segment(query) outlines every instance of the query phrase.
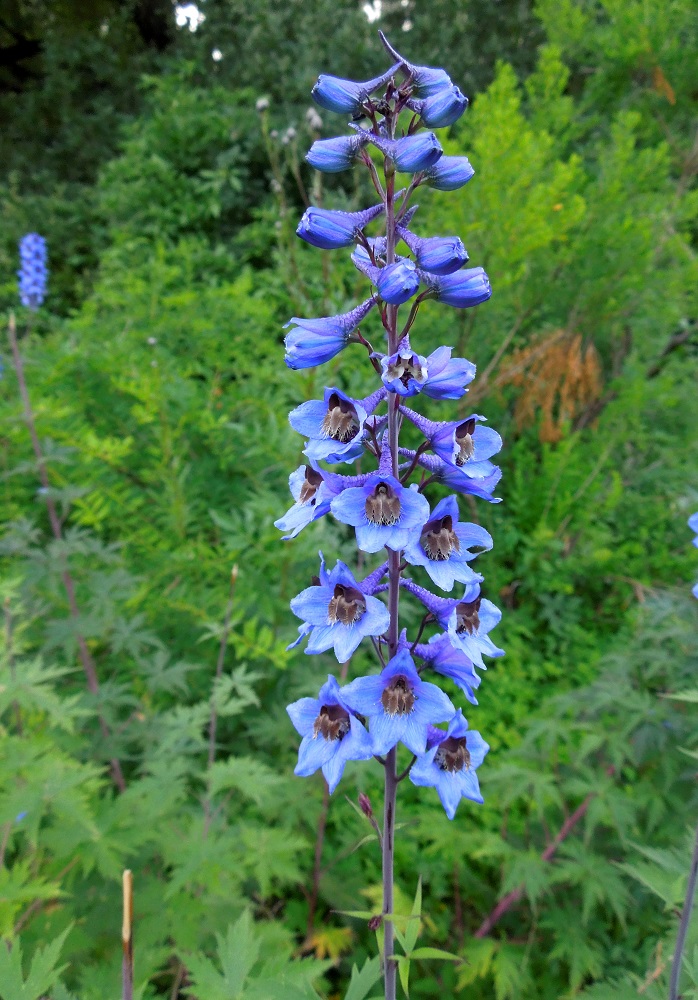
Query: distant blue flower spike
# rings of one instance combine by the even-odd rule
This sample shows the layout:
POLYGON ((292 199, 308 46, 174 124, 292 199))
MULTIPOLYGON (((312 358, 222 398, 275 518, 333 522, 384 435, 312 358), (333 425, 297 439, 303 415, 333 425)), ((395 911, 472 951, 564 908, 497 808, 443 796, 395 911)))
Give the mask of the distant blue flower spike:
POLYGON ((462 397, 466 390, 466 385, 474 378, 476 370, 472 363, 464 359, 451 359, 452 348, 445 346, 439 348, 426 358, 413 352, 410 347, 408 338, 405 338, 396 354, 381 359, 383 383, 390 392, 394 392, 404 397, 409 397, 421 392, 434 399, 457 399, 462 397))
POLYGON ((371 740, 365 728, 347 707, 336 679, 328 674, 328 679, 321 689, 317 699, 302 698, 287 707, 287 711, 296 730, 303 737, 299 751, 299 757, 294 774, 304 777, 312 774, 321 767, 332 795, 341 777, 346 763, 351 760, 368 760, 373 754, 371 740))
POLYGON ((459 467, 472 478, 481 478, 493 471, 486 461, 501 450, 502 440, 499 434, 492 429, 481 424, 486 418, 477 414, 472 415, 461 421, 431 421, 405 406, 401 406, 401 411, 424 435, 433 451, 444 461, 459 467))
POLYGON ((468 105, 468 98, 464 96, 457 86, 452 85, 438 89, 423 100, 408 100, 408 107, 419 115, 424 125, 430 128, 436 128, 447 127, 453 124, 462 116, 468 105))
POLYGON ((369 718, 369 728, 374 754, 385 754, 401 741, 414 754, 425 753, 428 728, 431 724, 451 718, 455 710, 450 700, 437 686, 421 680, 409 652, 403 648, 390 660, 380 675, 358 678, 342 689, 342 696, 346 704, 356 713, 369 718))
POLYGON ((430 289, 431 297, 445 304, 458 308, 469 308, 488 300, 491 296, 492 292, 488 276, 482 267, 466 269, 444 275, 436 275, 420 270, 420 276, 425 285, 430 289))
POLYGON ((283 328, 293 327, 285 339, 286 353, 285 362, 290 369, 303 369, 324 363, 337 355, 352 341, 357 340, 355 332, 359 325, 375 305, 377 300, 375 295, 347 313, 329 317, 310 319, 294 317, 283 328))
POLYGON ((384 438, 379 470, 369 476, 363 486, 345 489, 331 501, 330 509, 334 517, 343 523, 356 527, 357 546, 363 551, 374 553, 385 547, 399 552, 407 545, 411 535, 420 529, 429 516, 429 503, 418 491, 416 484, 408 488, 403 486, 392 474, 390 450, 384 438))
POLYGON ((399 61, 401 70, 411 79, 413 92, 421 96, 427 96, 440 90, 451 86, 452 82, 446 71, 441 68, 414 65, 402 57, 388 41, 383 32, 379 30, 379 35, 384 46, 393 59, 399 61))
POLYGON ((438 503, 422 528, 420 536, 412 534, 403 556, 409 564, 423 566, 432 580, 437 586, 446 591, 451 591, 456 581, 466 585, 483 580, 479 574, 475 574, 468 565, 479 553, 470 551, 474 548, 485 551, 492 548, 493 542, 489 533, 479 525, 467 522, 459 523, 459 511, 456 496, 449 496, 438 503))
POLYGON ((470 731, 460 708, 449 724, 447 731, 438 735, 438 730, 430 730, 429 734, 431 746, 424 755, 420 755, 410 771, 410 780, 417 786, 436 788, 448 818, 453 820, 458 805, 463 797, 480 804, 484 801, 480 791, 476 771, 489 750, 489 746, 477 731, 470 731))
POLYGON ((419 237, 412 233, 404 226, 397 226, 397 233, 415 256, 415 262, 418 268, 433 274, 443 275, 450 274, 461 269, 468 260, 468 255, 459 237, 419 237))
POLYGON ((345 136, 320 140, 316 140, 305 157, 306 161, 315 169, 327 173, 336 173, 352 167, 363 147, 369 141, 363 134, 345 136))
POLYGON ((443 155, 443 150, 434 132, 422 132, 396 139, 389 139, 375 134, 367 130, 357 128, 358 134, 377 148, 394 163, 395 169, 399 172, 411 174, 427 170, 436 164, 443 155))
POLYGON ((444 155, 431 167, 425 173, 422 182, 427 184, 437 190, 444 191, 452 191, 461 188, 473 177, 475 172, 467 157, 448 156, 444 155))
POLYGON ((46 294, 48 274, 47 263, 47 250, 46 241, 38 233, 29 233, 19 241, 20 268, 17 272, 19 280, 19 293, 22 305, 36 311, 42 303, 46 294))
POLYGON ((447 635, 439 634, 431 638, 427 644, 417 644, 414 650, 414 655, 423 659, 426 666, 438 673, 448 677, 458 686, 468 700, 475 705, 479 704, 473 692, 480 686, 481 679, 475 671, 471 660, 463 652, 452 645, 447 635))
POLYGON ((364 637, 381 635, 388 629, 390 617, 387 608, 379 599, 367 593, 356 580, 346 565, 339 561, 326 578, 327 582, 307 588, 291 601, 291 611, 302 620, 301 632, 293 647, 304 637, 308 636, 307 654, 317 654, 333 648, 339 662, 347 662, 364 637))
POLYGON ((309 440, 304 453, 313 461, 326 461, 330 463, 352 462, 363 453, 363 440, 367 418, 386 395, 386 390, 382 387, 363 400, 354 400, 337 388, 325 388, 323 400, 310 400, 291 411, 289 418, 292 427, 309 440))
POLYGON ((384 207, 382 203, 358 212, 348 212, 328 210, 310 206, 304 213, 295 233, 307 243, 322 249, 334 249, 352 245, 361 231, 371 222, 383 213, 384 207))
POLYGON ((448 637, 453 646, 466 654, 476 666, 484 668, 483 653, 493 657, 504 656, 504 651, 495 646, 488 634, 500 621, 501 613, 497 607, 487 599, 481 597, 479 583, 468 584, 461 600, 448 600, 437 597, 408 579, 402 579, 401 585, 420 600, 435 618, 440 625, 447 630, 448 637))
POLYGON ((359 82, 348 80, 325 74, 320 75, 312 90, 311 94, 316 103, 327 110, 338 113, 355 114, 361 111, 365 103, 373 92, 385 85, 400 67, 397 63, 382 75, 367 81, 359 82))

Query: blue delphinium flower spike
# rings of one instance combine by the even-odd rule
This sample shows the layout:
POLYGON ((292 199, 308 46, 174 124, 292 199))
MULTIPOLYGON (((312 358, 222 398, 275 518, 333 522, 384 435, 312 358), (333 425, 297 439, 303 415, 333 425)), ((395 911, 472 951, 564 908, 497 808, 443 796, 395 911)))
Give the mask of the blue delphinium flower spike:
POLYGON ((408 338, 405 338, 396 354, 381 359, 382 373, 382 380, 387 389, 404 397, 409 397, 421 392, 434 399, 457 399, 462 397, 466 390, 466 386, 475 376, 475 365, 464 359, 451 359, 452 348, 445 346, 439 348, 426 358, 413 352, 410 347, 408 338))
POLYGON ((420 270, 442 275, 450 274, 462 268, 468 259, 468 255, 459 237, 419 237, 412 233, 404 226, 397 226, 397 233, 415 256, 415 263, 420 270))
POLYGON ((401 585, 420 600, 447 633, 452 645, 466 654, 476 666, 484 668, 482 654, 497 657, 504 655, 504 651, 495 646, 488 634, 501 620, 501 612, 493 603, 480 595, 480 585, 476 582, 468 585, 461 599, 452 600, 438 597, 410 580, 402 579, 401 585))
POLYGON ((444 155, 431 167, 424 173, 423 182, 437 190, 444 191, 452 191, 461 188, 473 177, 475 172, 467 157, 448 156, 444 155))
POLYGON ((432 637, 427 644, 417 644, 414 649, 414 655, 424 660, 426 666, 438 673, 448 677, 457 685, 472 704, 478 705, 474 693, 481 683, 481 678, 475 672, 472 661, 460 650, 453 646, 446 634, 440 634, 432 637))
POLYGON ((456 85, 441 88, 423 100, 412 100, 408 101, 408 107, 419 115, 424 125, 430 128, 440 128, 452 125, 461 117, 468 105, 468 100, 456 85))
POLYGON ((38 233, 28 233, 19 242, 20 268, 17 273, 19 280, 19 293, 22 305, 36 311, 42 303, 46 294, 48 274, 47 263, 47 250, 46 241, 38 233))
POLYGON ((397 63, 383 74, 368 81, 358 82, 344 79, 329 75, 321 74, 313 88, 311 94, 316 103, 327 110, 339 113, 355 114, 361 111, 364 104, 373 92, 385 85, 399 68, 397 63))
POLYGON ((424 753, 426 746, 428 725, 452 718, 454 708, 448 697, 435 685, 421 681, 408 650, 400 650, 388 663, 380 675, 358 678, 342 689, 342 696, 346 704, 355 712, 368 718, 372 745, 375 754, 385 754, 400 742, 415 754, 424 753))
POLYGON ((335 173, 340 172, 351 167, 359 155, 361 150, 368 140, 363 134, 349 136, 343 136, 315 141, 304 158, 313 168, 326 173, 335 173))
POLYGON ((445 275, 437 275, 426 272, 420 272, 421 279, 429 287, 431 295, 438 301, 457 308, 469 308, 488 300, 492 294, 489 279, 483 268, 478 268, 465 269, 445 275))
POLYGON ((468 551, 474 547, 484 551, 492 549, 493 541, 488 532, 479 525, 467 522, 459 523, 459 511, 456 496, 449 496, 438 503, 422 528, 420 537, 413 533, 405 548, 404 557, 409 564, 423 566, 434 583, 443 590, 450 591, 456 581, 466 585, 483 579, 474 573, 468 565, 479 553, 468 551))
POLYGON ((450 723, 446 732, 433 728, 429 731, 429 748, 425 754, 420 756, 410 771, 410 780, 417 786, 435 787, 449 819, 453 819, 460 800, 465 797, 480 804, 484 801, 480 791, 476 771, 489 750, 489 746, 477 731, 470 731, 460 708, 450 723))
POLYGON ((322 249, 334 249, 352 245, 363 228, 383 213, 384 207, 382 203, 358 212, 347 212, 323 209, 312 206, 305 210, 295 233, 307 243, 322 249))
POLYGON ((304 453, 313 461, 326 461, 330 463, 352 462, 363 453, 363 440, 367 419, 387 393, 383 387, 361 401, 353 399, 337 388, 325 388, 323 400, 309 400, 290 412, 289 421, 294 429, 309 439, 304 453))
POLYGON ((306 653, 310 654, 321 653, 333 647, 339 663, 347 662, 364 637, 381 635, 388 629, 390 618, 387 608, 379 599, 367 593, 343 562, 338 561, 334 569, 320 578, 320 585, 308 587, 290 602, 291 611, 304 622, 299 629, 299 637, 289 648, 298 644, 305 636, 309 637, 306 653))
POLYGON ((369 759, 373 754, 370 736, 363 725, 348 709, 336 680, 331 674, 321 689, 317 699, 302 698, 287 707, 287 711, 295 728, 303 738, 300 746, 298 761, 294 773, 305 778, 321 768, 332 795, 340 779, 347 761, 369 759))
POLYGON ((345 489, 331 501, 330 509, 334 517, 344 523, 355 527, 358 548, 367 552, 376 552, 385 546, 394 551, 399 551, 405 548, 411 536, 420 529, 429 516, 429 503, 419 492, 415 484, 411 487, 404 487, 392 474, 392 460, 387 442, 384 438, 379 470, 368 477, 362 486, 345 489))
POLYGON ((283 328, 293 327, 285 339, 286 354, 285 362, 290 369, 303 369, 324 363, 339 354, 353 338, 357 328, 376 303, 376 296, 372 297, 346 313, 330 317, 308 319, 293 317, 283 328))

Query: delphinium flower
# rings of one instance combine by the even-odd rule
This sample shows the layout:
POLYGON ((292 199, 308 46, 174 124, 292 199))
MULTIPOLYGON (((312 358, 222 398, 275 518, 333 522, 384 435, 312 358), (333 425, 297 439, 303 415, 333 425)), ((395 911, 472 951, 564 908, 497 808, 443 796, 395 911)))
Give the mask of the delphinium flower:
MULTIPOLYGON (((698 547, 698 512, 696 512, 688 519, 688 525, 691 530, 696 533, 696 535, 693 540, 694 546, 698 547)), ((693 595, 698 599, 698 581, 692 589, 693 595)))
POLYGON ((28 233, 19 242, 20 268, 17 272, 19 280, 19 293, 22 305, 36 311, 42 303, 46 294, 48 276, 47 259, 47 247, 44 238, 36 233, 28 233))
POLYGON ((290 425, 304 437, 306 462, 291 473, 289 484, 294 504, 275 524, 291 538, 320 518, 335 518, 346 541, 347 526, 354 529, 358 548, 378 562, 363 578, 339 560, 330 570, 321 556, 319 576, 290 603, 301 623, 293 647, 305 641, 308 655, 332 650, 347 676, 348 661, 368 638, 378 658, 375 672, 356 676, 343 686, 331 675, 316 697, 303 697, 287 709, 302 740, 295 774, 305 776, 321 769, 333 793, 347 762, 377 757, 385 770, 385 802, 382 834, 385 997, 394 1000, 396 963, 393 959, 393 863, 396 790, 402 778, 435 789, 450 820, 463 799, 482 802, 476 771, 487 753, 489 745, 469 725, 443 685, 474 706, 484 658, 504 655, 490 636, 501 614, 485 594, 484 579, 472 563, 494 544, 488 530, 460 516, 458 493, 497 503, 493 493, 502 473, 491 461, 503 444, 480 414, 465 414, 456 420, 434 421, 406 404, 416 400, 463 400, 476 368, 445 345, 426 350, 415 333, 415 319, 424 300, 464 310, 485 302, 493 291, 482 267, 465 268, 469 256, 459 235, 413 232, 416 206, 409 202, 419 186, 453 192, 471 180, 475 171, 466 156, 446 156, 433 129, 450 125, 464 112, 468 101, 443 69, 409 63, 380 35, 394 63, 384 74, 361 83, 323 74, 312 92, 322 108, 352 117, 346 124, 353 133, 315 140, 306 160, 312 167, 332 173, 365 166, 378 198, 375 205, 352 212, 309 206, 298 225, 297 236, 312 246, 340 252, 347 247, 366 289, 355 308, 331 317, 291 319, 286 339, 286 363, 292 368, 311 367, 337 357, 350 342, 363 345, 379 384, 362 399, 335 384, 290 412, 290 425), (422 613, 415 636, 399 628, 400 596, 422 613), (407 420, 423 442, 409 449, 399 445, 400 427, 407 420), (398 774, 397 756, 403 746, 414 755, 411 763, 398 774), (355 475, 343 475, 326 466, 357 463, 355 475), (448 495, 428 499, 432 483, 449 489, 448 495), (410 174, 409 187, 397 193, 397 173, 410 174), (365 336, 370 323, 385 340, 365 336))

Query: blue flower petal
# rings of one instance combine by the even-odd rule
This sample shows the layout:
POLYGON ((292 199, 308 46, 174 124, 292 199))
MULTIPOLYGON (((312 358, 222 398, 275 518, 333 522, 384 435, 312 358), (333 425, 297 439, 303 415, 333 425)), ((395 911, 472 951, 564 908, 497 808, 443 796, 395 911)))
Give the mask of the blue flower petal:
POLYGON ((321 706, 320 700, 308 697, 304 697, 286 707, 286 710, 294 726, 299 734, 304 737, 312 735, 313 727, 321 706))

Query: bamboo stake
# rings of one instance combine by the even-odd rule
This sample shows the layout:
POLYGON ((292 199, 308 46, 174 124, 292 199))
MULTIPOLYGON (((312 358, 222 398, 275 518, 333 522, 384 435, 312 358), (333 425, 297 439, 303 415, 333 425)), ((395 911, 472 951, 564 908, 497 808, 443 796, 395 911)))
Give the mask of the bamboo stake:
POLYGON ((122 1000, 133 1000, 133 975, 134 967, 133 944, 133 881, 131 869, 123 872, 122 884, 123 888, 123 908, 122 941, 123 954, 122 969, 122 1000))

